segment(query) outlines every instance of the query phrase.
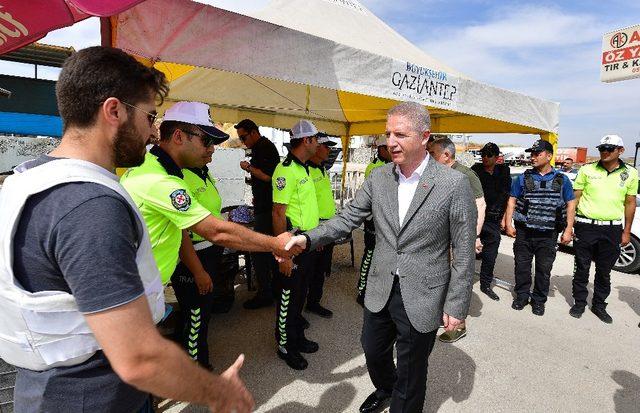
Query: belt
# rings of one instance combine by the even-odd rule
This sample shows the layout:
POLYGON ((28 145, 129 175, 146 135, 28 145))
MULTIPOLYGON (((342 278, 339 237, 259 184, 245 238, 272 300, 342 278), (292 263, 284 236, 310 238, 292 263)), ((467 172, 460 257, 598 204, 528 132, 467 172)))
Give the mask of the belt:
POLYGON ((584 217, 576 216, 575 221, 578 222, 585 223, 602 226, 606 226, 621 225, 623 221, 621 220, 597 220, 584 217))
POLYGON ((200 251, 209 247, 213 246, 213 244, 209 241, 206 240, 198 242, 192 245, 194 246, 195 251, 200 251))

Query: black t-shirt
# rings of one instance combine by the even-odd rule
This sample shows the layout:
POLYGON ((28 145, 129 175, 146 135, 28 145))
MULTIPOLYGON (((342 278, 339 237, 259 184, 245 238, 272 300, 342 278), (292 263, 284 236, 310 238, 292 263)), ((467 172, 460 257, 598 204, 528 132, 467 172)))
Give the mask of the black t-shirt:
MULTIPOLYGON (((276 168, 280 161, 280 156, 274 144, 266 138, 261 136, 252 149, 252 155, 250 164, 258 168, 267 175, 272 176, 276 168)), ((251 180, 252 193, 254 200, 254 208, 255 212, 270 212, 272 208, 272 186, 271 182, 265 182, 254 177, 251 180)))
POLYGON ((506 165, 502 164, 496 164, 492 175, 486 172, 482 164, 479 163, 472 166, 472 170, 477 174, 480 180, 484 194, 487 214, 486 218, 492 220, 501 219, 506 208, 506 204, 509 197, 511 186, 510 168, 506 165))
MULTIPOLYGON (((30 197, 25 204, 14 238, 14 271, 17 281, 27 290, 33 292, 48 290, 64 291, 73 294, 81 312, 88 314, 102 311, 131 302, 145 293, 135 260, 140 231, 133 211, 125 199, 111 189, 96 183, 80 182, 62 184, 30 197)), ((99 351, 87 361, 79 365, 55 368, 41 372, 18 368, 14 396, 15 410, 21 412, 135 412, 144 404, 148 395, 123 382, 114 372, 103 352, 99 351)), ((34 161, 30 168, 51 161, 55 162, 55 158, 44 156, 34 161)))

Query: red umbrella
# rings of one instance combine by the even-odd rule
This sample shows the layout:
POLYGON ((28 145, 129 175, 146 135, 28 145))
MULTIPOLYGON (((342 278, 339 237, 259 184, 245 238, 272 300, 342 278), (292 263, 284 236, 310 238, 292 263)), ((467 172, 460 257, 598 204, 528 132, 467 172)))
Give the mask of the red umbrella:
POLYGON ((49 31, 68 26, 92 16, 106 17, 118 14, 145 0, 28 0, 10 0, 0 3, 0 54, 6 53, 36 41, 45 36, 49 31))

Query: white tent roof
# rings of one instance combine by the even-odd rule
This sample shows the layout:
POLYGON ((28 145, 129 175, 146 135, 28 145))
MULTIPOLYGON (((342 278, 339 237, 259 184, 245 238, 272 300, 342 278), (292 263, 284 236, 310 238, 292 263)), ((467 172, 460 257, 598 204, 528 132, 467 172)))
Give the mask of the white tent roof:
POLYGON ((288 128, 300 117, 313 119, 321 129, 331 133, 352 135, 384 132, 385 111, 397 101, 410 100, 422 103, 432 111, 433 132, 475 132, 556 133, 558 126, 558 104, 487 85, 473 80, 430 56, 402 37, 355 0, 310 0, 206 1, 207 5, 187 0, 148 0, 112 20, 113 45, 133 54, 148 59, 167 74, 171 82, 171 100, 199 100, 211 104, 216 120, 233 121, 251 116, 258 124, 288 128))

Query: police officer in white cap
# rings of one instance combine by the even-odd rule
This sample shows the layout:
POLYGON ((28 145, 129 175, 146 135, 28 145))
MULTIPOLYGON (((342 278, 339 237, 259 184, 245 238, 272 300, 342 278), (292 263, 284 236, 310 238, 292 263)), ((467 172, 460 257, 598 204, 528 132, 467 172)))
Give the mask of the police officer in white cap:
POLYGON ((591 311, 602 321, 608 324, 613 322, 612 317, 607 313, 605 301, 611 291, 610 272, 620 253, 620 245, 627 245, 630 241, 630 233, 636 207, 636 197, 638 190, 638 173, 636 169, 624 163, 620 158, 625 149, 622 138, 617 135, 605 135, 597 147, 600 153, 600 161, 581 166, 573 186, 577 202, 577 209, 574 227, 575 235, 575 260, 573 284, 573 297, 575 302, 570 311, 570 315, 576 318, 581 318, 587 304, 589 272, 591 261, 595 262, 594 292, 592 300, 591 311))

